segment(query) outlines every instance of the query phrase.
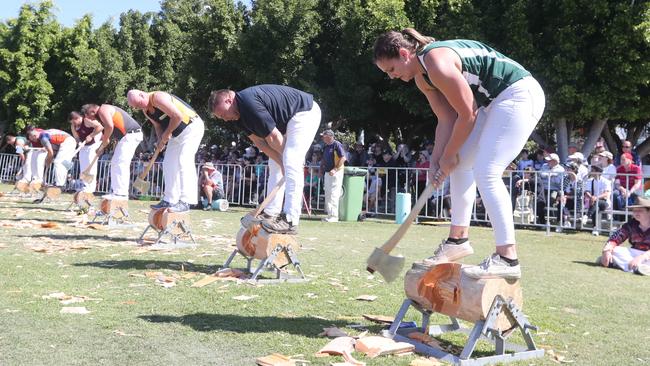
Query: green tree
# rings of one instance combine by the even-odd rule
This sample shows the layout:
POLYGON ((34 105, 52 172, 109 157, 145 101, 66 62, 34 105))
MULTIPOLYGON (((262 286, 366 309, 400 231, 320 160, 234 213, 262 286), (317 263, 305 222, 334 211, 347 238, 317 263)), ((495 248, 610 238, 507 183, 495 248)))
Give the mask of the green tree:
POLYGON ((0 91, 2 105, 0 119, 8 120, 10 129, 18 131, 30 123, 43 124, 50 106, 53 89, 47 79, 47 75, 44 68, 51 55, 52 49, 61 27, 55 21, 51 12, 52 1, 43 1, 38 6, 26 4, 21 7, 18 18, 10 20, 7 27, 3 32, 5 36, 3 44, 0 50, 0 91))

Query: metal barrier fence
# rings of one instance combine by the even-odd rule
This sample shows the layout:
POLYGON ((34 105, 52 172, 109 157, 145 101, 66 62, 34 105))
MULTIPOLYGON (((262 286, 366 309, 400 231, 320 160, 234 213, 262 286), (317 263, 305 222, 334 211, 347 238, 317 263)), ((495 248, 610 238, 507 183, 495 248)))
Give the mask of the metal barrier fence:
MULTIPOLYGON (((559 231, 564 229, 589 230, 594 233, 611 231, 628 220, 631 215, 626 204, 615 205, 621 199, 612 185, 610 197, 605 208, 598 204, 589 212, 590 204, 582 198, 587 182, 568 179, 566 173, 550 174, 538 171, 506 171, 502 177, 510 195, 515 226, 539 227, 559 231), (577 191, 580 198, 574 199, 577 191)), ((394 216, 396 193, 410 193, 412 205, 425 187, 427 168, 368 167, 370 172, 365 176, 363 215, 389 217, 394 216)), ((269 166, 257 164, 218 164, 214 166, 222 175, 224 195, 231 205, 255 206, 265 197, 269 166)), ((323 211, 325 204, 324 189, 318 166, 305 166, 305 182, 303 197, 303 207, 310 215, 312 211, 323 211)), ((420 213, 418 219, 449 220, 451 207, 448 180, 442 187, 435 191, 420 213)), ((145 192, 131 192, 135 196, 147 196, 154 200, 160 198, 164 191, 164 176, 161 162, 155 162, 147 177, 151 187, 145 192)), ((11 154, 0 154, 0 180, 13 182, 20 167, 19 156, 11 154)), ((99 160, 96 193, 110 193, 110 161, 99 160)), ((472 215, 472 222, 489 225, 489 218, 478 192, 472 215)), ((78 184, 79 164, 75 158, 66 188, 73 192, 78 184)), ((132 161, 131 176, 132 181, 143 171, 147 161, 132 161)), ((48 167, 45 175, 47 184, 54 181, 53 170, 48 167)), ((642 188, 646 182, 650 183, 650 177, 643 177, 642 188)), ((196 170, 200 177, 200 164, 196 163, 196 170)), ((641 188, 636 194, 644 194, 641 188)))

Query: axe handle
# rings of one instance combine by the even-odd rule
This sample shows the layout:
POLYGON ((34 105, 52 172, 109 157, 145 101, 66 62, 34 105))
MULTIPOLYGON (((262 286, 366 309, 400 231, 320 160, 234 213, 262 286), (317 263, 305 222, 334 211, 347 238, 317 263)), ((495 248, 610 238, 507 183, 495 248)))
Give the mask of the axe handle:
MULTIPOLYGON (((80 174, 84 175, 88 175, 89 173, 89 172, 99 158, 99 156, 97 153, 96 155, 85 170, 80 174)), ((103 148, 107 145, 102 143, 98 148, 97 150, 99 150, 103 148)))
POLYGON ((285 182, 285 177, 282 177, 277 183, 271 192, 267 195, 263 201, 256 209, 252 211, 252 216, 255 217, 261 213, 262 211, 270 202, 275 196, 279 190, 283 185, 285 182))
POLYGON ((139 180, 144 180, 144 177, 146 177, 156 160, 160 152, 164 148, 165 144, 159 144, 154 152, 154 153, 148 164, 145 168, 145 169, 139 176, 139 180))
POLYGON ((404 235, 409 228, 421 209, 426 203, 429 198, 433 193, 436 188, 435 184, 428 184, 425 189, 419 197, 408 216, 393 235, 381 246, 381 250, 388 254, 392 251, 404 235))

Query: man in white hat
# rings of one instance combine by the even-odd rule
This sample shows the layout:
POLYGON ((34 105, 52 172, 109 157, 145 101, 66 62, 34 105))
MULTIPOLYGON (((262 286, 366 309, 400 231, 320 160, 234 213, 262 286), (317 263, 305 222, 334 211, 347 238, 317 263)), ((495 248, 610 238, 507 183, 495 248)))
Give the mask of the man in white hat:
POLYGON ((202 166, 200 178, 201 192, 207 199, 207 205, 202 208, 207 211, 212 210, 212 204, 214 199, 218 200, 224 198, 223 180, 222 175, 214 166, 212 162, 207 162, 202 166))
POLYGON ((578 182, 580 182, 584 181, 587 177, 589 173, 589 169, 587 167, 584 163, 584 155, 580 152, 574 152, 574 153, 568 156, 568 162, 573 162, 577 164, 578 166, 578 170, 576 173, 578 182))
POLYGON ((616 167, 613 163, 614 162, 614 158, 612 153, 608 151, 603 151, 597 154, 600 157, 599 161, 599 165, 603 170, 602 176, 612 182, 613 182, 617 174, 616 167))
POLYGON ((543 186, 545 191, 548 191, 550 188, 552 199, 555 199, 557 195, 557 192, 561 190, 563 177, 562 176, 565 171, 564 167, 560 163, 560 159, 558 155, 554 153, 552 153, 545 157, 546 163, 542 167, 539 174, 543 186))

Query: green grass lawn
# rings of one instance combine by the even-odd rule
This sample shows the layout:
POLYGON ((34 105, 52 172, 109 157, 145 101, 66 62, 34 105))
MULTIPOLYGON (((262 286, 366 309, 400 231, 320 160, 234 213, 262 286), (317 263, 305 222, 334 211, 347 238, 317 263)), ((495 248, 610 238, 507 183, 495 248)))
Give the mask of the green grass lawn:
MULTIPOLYGON (((165 252, 140 250, 135 242, 145 227, 149 202, 129 202, 134 227, 105 231, 72 226, 79 217, 64 210, 72 196, 66 195, 56 204, 35 205, 26 200, 0 199, 0 365, 81 365, 102 364, 139 365, 253 365, 255 358, 276 352, 309 360, 313 366, 343 361, 340 357, 316 358, 312 355, 329 341, 318 335, 324 327, 335 325, 355 335, 361 331, 352 325, 365 325, 371 334, 378 334, 382 327, 364 320, 361 314, 395 315, 404 297, 402 278, 389 285, 365 272, 365 260, 374 247, 382 244, 398 227, 389 221, 374 221, 326 224, 314 218, 301 221, 299 240, 305 248, 298 254, 310 283, 255 286, 232 282, 216 282, 201 288, 189 287, 198 279, 219 269, 233 248, 240 218, 246 210, 232 207, 228 212, 191 211, 193 226, 199 247, 165 252), (200 273, 191 279, 179 279, 175 287, 165 288, 144 273, 155 271, 178 277, 193 271, 200 273), (66 305, 46 296, 57 292, 91 298, 82 303, 66 305), (91 312, 85 315, 60 313, 64 306, 84 306, 91 312), (373 303, 354 300, 359 295, 377 295, 373 303), (58 222, 59 228, 41 228, 39 222, 58 222), (66 249, 48 253, 33 250, 38 247, 66 249), (232 299, 240 295, 257 296, 245 302, 232 299), (69 249, 74 245, 83 245, 89 249, 69 249)), ((538 345, 578 365, 633 365, 650 363, 650 279, 593 265, 606 238, 569 233, 546 236, 544 232, 521 230, 517 232, 523 273, 524 311, 539 331, 534 338, 538 345)), ((407 263, 429 256, 448 230, 444 224, 413 226, 396 250, 407 257, 407 263)), ((476 253, 464 261, 476 264, 494 249, 490 228, 472 228, 472 240, 476 253)), ((370 365, 407 365, 418 356, 365 358, 357 352, 354 356, 370 365)), ((543 358, 514 364, 554 365, 558 362, 548 355, 543 358)), ((447 339, 461 346, 464 337, 452 336, 447 339)), ((242 268, 246 262, 239 256, 233 264, 242 268)), ((416 312, 409 312, 409 319, 419 321, 416 312)), ((1 191, 8 192, 12 187, 2 184, 1 191)), ((446 320, 437 315, 433 322, 446 320)))

